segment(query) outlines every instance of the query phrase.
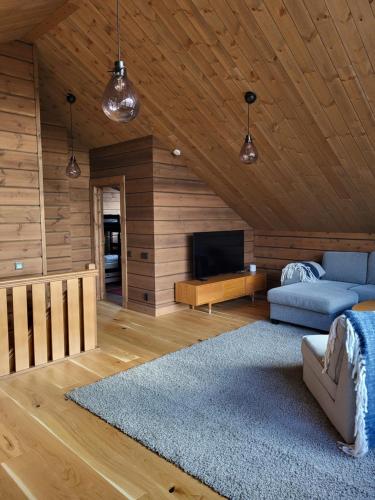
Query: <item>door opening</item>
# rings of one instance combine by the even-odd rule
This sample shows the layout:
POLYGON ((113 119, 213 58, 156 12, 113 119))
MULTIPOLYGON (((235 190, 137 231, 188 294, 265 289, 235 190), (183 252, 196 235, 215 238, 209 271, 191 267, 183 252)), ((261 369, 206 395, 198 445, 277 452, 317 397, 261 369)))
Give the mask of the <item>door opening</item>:
POLYGON ((93 239, 95 262, 99 270, 98 299, 105 299, 127 308, 128 295, 127 274, 126 214, 125 195, 125 176, 98 179, 91 180, 93 208, 93 239))
POLYGON ((120 192, 116 188, 108 187, 103 187, 103 203, 104 247, 104 257, 105 289, 106 299, 122 305, 122 288, 121 265, 121 239, 120 208, 120 192))

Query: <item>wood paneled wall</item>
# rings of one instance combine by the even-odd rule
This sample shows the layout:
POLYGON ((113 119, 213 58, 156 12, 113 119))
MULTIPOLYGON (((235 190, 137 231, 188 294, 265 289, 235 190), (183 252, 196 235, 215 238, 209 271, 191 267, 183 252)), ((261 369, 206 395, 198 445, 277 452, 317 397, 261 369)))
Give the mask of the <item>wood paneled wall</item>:
POLYGON ((43 254, 44 232, 43 198, 42 171, 40 144, 40 127, 37 73, 37 66, 31 46, 20 42, 15 42, 0 46, 0 278, 43 273, 43 254), (23 270, 15 270, 15 261, 22 261, 24 266, 23 270))
POLYGON ((109 187, 103 187, 103 213, 110 215, 120 215, 120 191, 109 187))
POLYGON ((153 314, 154 307, 152 301, 152 297, 154 293, 155 271, 153 262, 154 242, 152 217, 148 220, 140 218, 138 214, 144 212, 153 213, 153 175, 152 152, 153 140, 151 135, 143 138, 92 150, 90 156, 91 178, 98 178, 125 175, 126 181, 126 204, 128 259, 128 307, 134 310, 153 314), (147 253, 147 258, 140 262, 139 248, 144 248, 147 253), (145 300, 146 294, 149 300, 145 300))
POLYGON ((69 155, 67 131, 64 126, 42 123, 42 139, 44 170, 45 209, 46 217, 47 265, 48 273, 60 271, 82 270, 91 260, 90 206, 89 197, 89 163, 88 152, 79 147, 76 152, 77 161, 81 169, 81 176, 76 179, 70 179, 66 177, 65 172, 69 155))
POLYGON ((150 136, 144 138, 92 150, 90 161, 92 178, 126 175, 126 196, 128 260, 129 308, 152 314, 162 314, 176 309, 174 298, 174 282, 188 278, 191 272, 190 237, 193 232, 238 229, 246 229, 246 254, 245 259, 248 263, 252 258, 252 250, 253 238, 251 228, 184 164, 184 160, 175 158, 150 136))
MULTIPOLYGON (((153 150, 153 185, 154 207, 153 211, 154 225, 154 234, 155 294, 152 298, 155 302, 156 314, 161 314, 175 310, 178 306, 174 303, 174 284, 178 281, 190 279, 192 270, 191 237, 193 232, 201 232, 244 229, 245 233, 245 263, 248 264, 253 258, 253 232, 249 226, 187 166, 183 157, 175 157, 167 150, 156 144, 153 150)), ((137 213, 139 218, 151 217, 153 213, 141 212, 137 213)), ((142 268, 140 262, 140 273, 142 268)))
POLYGON ((280 278, 282 268, 289 263, 304 260, 310 260, 321 262, 324 251, 353 251, 368 252, 375 251, 375 233, 340 233, 289 231, 267 231, 255 230, 254 249, 255 260, 259 269, 267 272, 268 278, 268 287, 280 286, 280 278))

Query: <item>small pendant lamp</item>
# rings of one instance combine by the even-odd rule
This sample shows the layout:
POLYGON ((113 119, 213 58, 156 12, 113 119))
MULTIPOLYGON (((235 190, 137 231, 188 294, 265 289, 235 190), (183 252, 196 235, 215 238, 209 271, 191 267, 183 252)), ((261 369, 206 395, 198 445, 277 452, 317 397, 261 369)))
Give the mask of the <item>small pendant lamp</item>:
POLYGON ((127 77, 127 70, 124 62, 121 58, 120 41, 119 8, 119 0, 116 0, 117 36, 117 59, 114 63, 114 67, 112 71, 112 75, 110 80, 106 87, 103 95, 102 106, 103 111, 107 117, 114 121, 126 123, 134 119, 138 114, 140 107, 139 98, 133 84, 127 77))
POLYGON ((68 93, 66 97, 68 103, 70 107, 70 128, 71 150, 71 154, 66 170, 66 176, 70 178, 76 178, 81 175, 81 171, 76 159, 74 152, 73 124, 72 117, 72 106, 76 101, 75 95, 68 93))
POLYGON ((246 164, 251 164, 256 162, 258 158, 258 153, 253 141, 253 139, 250 134, 250 127, 249 110, 250 104, 254 103, 256 99, 256 95, 253 91, 249 91, 245 93, 245 101, 248 106, 247 111, 248 111, 247 115, 248 123, 247 135, 245 136, 245 140, 240 152, 240 161, 246 164))

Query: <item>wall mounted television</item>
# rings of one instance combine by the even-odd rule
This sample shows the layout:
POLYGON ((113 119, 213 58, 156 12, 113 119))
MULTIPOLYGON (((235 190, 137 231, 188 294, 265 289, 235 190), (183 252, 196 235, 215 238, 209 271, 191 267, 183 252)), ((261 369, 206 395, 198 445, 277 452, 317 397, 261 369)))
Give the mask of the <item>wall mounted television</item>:
POLYGON ((203 280, 209 277, 220 274, 240 272, 244 270, 244 230, 235 230, 233 231, 201 232, 193 233, 193 275, 195 279, 203 280))

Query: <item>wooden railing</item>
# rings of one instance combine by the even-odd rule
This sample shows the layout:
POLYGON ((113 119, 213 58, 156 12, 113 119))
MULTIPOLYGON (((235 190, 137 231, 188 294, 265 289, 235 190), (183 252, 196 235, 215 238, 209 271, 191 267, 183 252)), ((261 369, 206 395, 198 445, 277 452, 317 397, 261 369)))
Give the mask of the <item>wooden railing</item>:
POLYGON ((51 275, 29 278, 0 281, 0 377, 41 365, 96 348, 97 336, 96 295, 96 282, 97 272, 94 265, 89 265, 89 269, 85 271, 51 275))

